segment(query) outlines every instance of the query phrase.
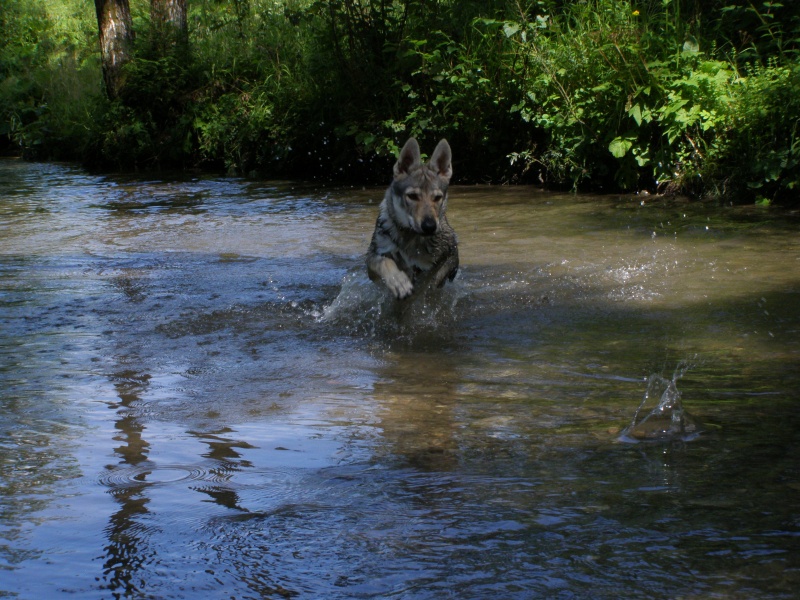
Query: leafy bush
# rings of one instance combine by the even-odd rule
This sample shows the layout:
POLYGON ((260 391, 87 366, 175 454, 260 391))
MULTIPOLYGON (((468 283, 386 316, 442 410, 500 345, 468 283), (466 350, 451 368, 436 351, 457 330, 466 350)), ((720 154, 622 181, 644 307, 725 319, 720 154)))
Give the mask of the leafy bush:
POLYGON ((651 14, 649 22, 625 0, 578 3, 559 16, 539 15, 535 21, 502 23, 502 31, 529 56, 528 72, 523 73, 526 93, 521 103, 513 107, 525 122, 548 133, 542 148, 531 148, 511 155, 512 159, 540 169, 542 179, 558 182, 571 181, 574 188, 585 184, 626 189, 684 186, 697 173, 722 106, 728 101, 729 82, 733 75, 725 63, 706 58, 692 37, 676 48, 673 37, 663 37, 666 26, 664 13, 659 21, 651 14))
POLYGON ((777 201, 796 201, 797 191, 800 187, 800 65, 794 64, 783 67, 774 64, 766 68, 752 66, 749 74, 738 81, 734 98, 724 116, 724 131, 717 140, 705 168, 708 177, 714 185, 713 191, 718 197, 731 200, 768 202, 777 201))
POLYGON ((150 59, 145 56, 138 56, 125 65, 126 84, 117 99, 107 104, 92 137, 91 153, 87 158, 93 165, 120 169, 133 168, 150 168, 162 166, 186 166, 193 149, 191 126, 191 117, 188 112, 191 71, 175 56, 169 55, 161 58, 150 59))
POLYGON ((80 0, 8 0, 0 6, 0 135, 27 157, 77 158, 104 168, 196 167, 282 176, 383 181, 399 145, 412 134, 427 147, 446 136, 456 149, 458 181, 538 181, 581 189, 675 191, 773 201, 787 200, 797 187, 800 44, 800 3, 752 2, 744 0, 585 0, 578 2, 547 0, 254 0, 230 2, 191 0, 188 43, 167 43, 150 28, 149 1, 131 0, 136 48, 126 67, 126 87, 112 102, 102 96, 94 11, 80 0))
POLYGON ((93 101, 99 94, 99 61, 95 51, 96 37, 96 24, 93 13, 84 11, 83 3, 78 0, 63 0, 55 5, 39 0, 4 0, 0 8, 0 101, 0 150, 20 152, 28 158, 74 158, 76 148, 83 148, 87 128, 94 118, 91 112, 93 101))

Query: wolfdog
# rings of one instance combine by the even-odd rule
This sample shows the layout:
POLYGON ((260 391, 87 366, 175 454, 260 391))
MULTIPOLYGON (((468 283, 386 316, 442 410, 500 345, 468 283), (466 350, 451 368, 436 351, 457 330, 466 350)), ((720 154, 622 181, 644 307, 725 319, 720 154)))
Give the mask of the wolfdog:
POLYGON ((456 234, 449 224, 445 215, 449 181, 452 175, 452 158, 450 146, 444 139, 439 142, 428 163, 421 163, 419 144, 411 137, 403 147, 394 168, 394 178, 381 203, 375 228, 367 254, 367 268, 370 280, 383 282, 397 299, 406 299, 417 289, 421 289, 430 282, 437 286, 455 278, 459 265, 456 234))

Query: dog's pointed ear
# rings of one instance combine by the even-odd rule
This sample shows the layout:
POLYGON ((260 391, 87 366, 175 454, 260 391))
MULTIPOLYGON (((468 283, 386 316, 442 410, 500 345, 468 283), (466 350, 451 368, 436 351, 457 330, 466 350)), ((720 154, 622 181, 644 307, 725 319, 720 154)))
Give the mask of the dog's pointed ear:
POLYGON ((448 180, 452 177, 452 154, 451 149, 446 139, 442 139, 436 147, 429 163, 432 169, 442 177, 448 180))
POLYGON ((403 147, 398 157, 398 159, 394 167, 394 175, 398 176, 402 174, 407 174, 414 165, 418 165, 421 161, 420 156, 420 150, 417 140, 410 137, 403 147))

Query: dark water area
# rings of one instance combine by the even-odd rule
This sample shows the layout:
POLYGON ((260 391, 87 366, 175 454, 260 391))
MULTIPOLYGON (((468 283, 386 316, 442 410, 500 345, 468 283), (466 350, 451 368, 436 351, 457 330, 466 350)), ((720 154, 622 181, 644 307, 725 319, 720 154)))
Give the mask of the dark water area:
POLYGON ((383 189, 325 189, 294 183, 222 178, 98 177, 71 166, 3 160, 0 164, 0 597, 21 598, 797 598, 800 574, 800 215, 775 209, 712 206, 675 199, 554 194, 527 187, 451 187, 449 219, 459 236, 462 271, 453 283, 398 305, 367 278, 363 263, 383 189))

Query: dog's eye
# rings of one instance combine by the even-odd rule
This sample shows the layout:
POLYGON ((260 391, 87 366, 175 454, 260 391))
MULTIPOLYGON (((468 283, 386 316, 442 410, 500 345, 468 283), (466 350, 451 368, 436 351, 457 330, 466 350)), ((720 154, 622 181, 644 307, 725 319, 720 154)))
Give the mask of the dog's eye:
POLYGON ((408 199, 414 201, 418 201, 419 199, 419 195, 416 193, 408 193, 407 196, 408 199))
POLYGON ((442 195, 435 195, 434 198, 434 202, 436 202, 437 203, 442 201, 444 196, 442 195))

